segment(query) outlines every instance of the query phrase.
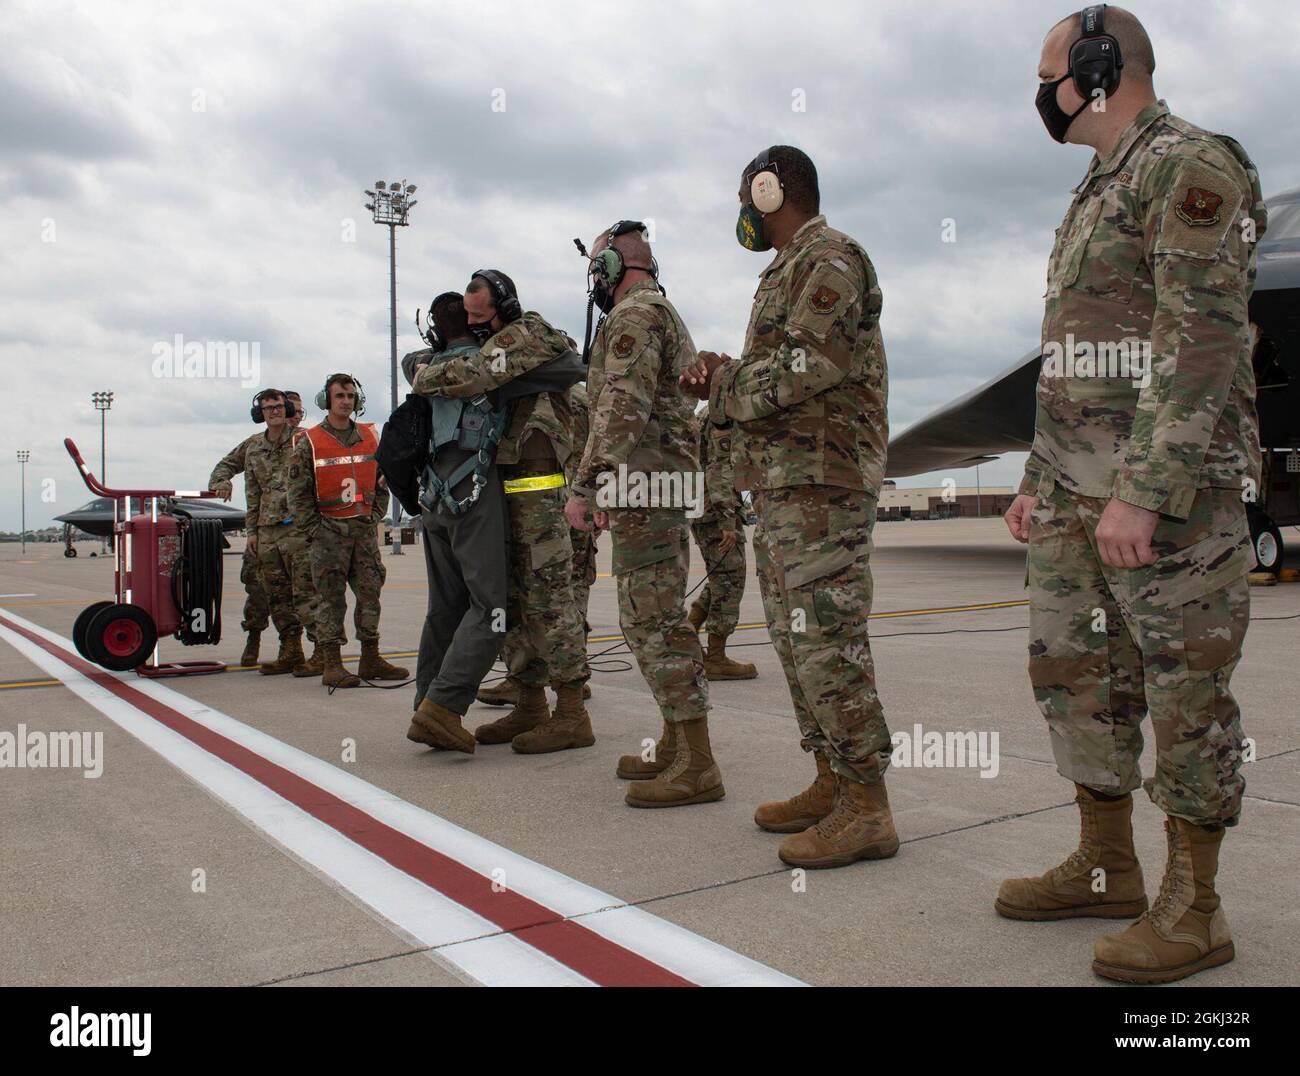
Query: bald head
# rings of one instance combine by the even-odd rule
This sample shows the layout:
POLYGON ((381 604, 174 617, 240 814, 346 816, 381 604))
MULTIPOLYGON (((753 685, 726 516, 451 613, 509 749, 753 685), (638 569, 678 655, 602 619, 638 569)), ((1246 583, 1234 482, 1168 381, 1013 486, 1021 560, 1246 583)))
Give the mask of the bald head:
MULTIPOLYGON (((1124 65, 1122 77, 1150 83, 1155 66, 1154 52, 1149 36, 1137 17, 1127 10, 1106 4, 1103 21, 1104 32, 1116 39, 1124 65)), ((1059 21, 1049 32, 1045 40, 1044 54, 1051 53, 1060 60, 1060 69, 1051 78, 1065 73, 1070 48, 1081 36, 1081 12, 1075 12, 1059 21)))

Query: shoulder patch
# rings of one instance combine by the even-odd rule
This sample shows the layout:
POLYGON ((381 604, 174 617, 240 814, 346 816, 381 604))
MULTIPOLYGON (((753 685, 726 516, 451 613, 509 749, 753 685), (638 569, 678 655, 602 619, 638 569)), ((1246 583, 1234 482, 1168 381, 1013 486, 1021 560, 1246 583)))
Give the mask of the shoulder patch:
POLYGON ((508 331, 503 331, 497 338, 497 343, 502 347, 507 348, 513 345, 515 341, 513 334, 508 331))
POLYGON ((1176 207, 1176 213, 1183 221, 1192 226, 1208 226, 1219 222, 1219 210, 1224 200, 1220 194, 1205 188, 1192 186, 1188 188, 1182 200, 1176 207))
POLYGON ((826 313, 833 309, 840 297, 840 293, 825 285, 820 285, 810 298, 810 302, 814 309, 821 313, 826 313))
POLYGON ((631 354, 636 342, 635 337, 629 334, 625 333, 620 335, 614 346, 614 352, 620 358, 626 358, 631 354))

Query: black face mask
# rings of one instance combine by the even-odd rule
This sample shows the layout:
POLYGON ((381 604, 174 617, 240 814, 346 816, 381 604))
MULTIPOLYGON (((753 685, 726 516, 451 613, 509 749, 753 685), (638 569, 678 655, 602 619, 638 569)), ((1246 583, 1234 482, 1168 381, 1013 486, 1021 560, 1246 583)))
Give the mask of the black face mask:
POLYGON ((608 314, 615 304, 613 289, 609 288, 604 282, 598 279, 593 279, 590 291, 590 296, 597 307, 604 313, 608 314))
POLYGON ((1050 136, 1059 143, 1064 143, 1069 129, 1074 119, 1087 108, 1088 103, 1086 99, 1074 113, 1067 113, 1057 104, 1056 94, 1057 88, 1064 82, 1073 76, 1068 70, 1062 77, 1052 82, 1041 83, 1038 88, 1035 101, 1037 109, 1050 136))
POLYGON ((490 321, 487 323, 471 324, 469 327, 470 331, 480 345, 484 344, 493 334, 490 321))

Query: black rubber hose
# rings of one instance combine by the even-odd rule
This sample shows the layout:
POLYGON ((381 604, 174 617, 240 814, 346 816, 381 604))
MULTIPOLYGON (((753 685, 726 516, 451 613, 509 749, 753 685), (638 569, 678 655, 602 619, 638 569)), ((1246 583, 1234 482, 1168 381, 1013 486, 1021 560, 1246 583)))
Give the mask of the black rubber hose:
POLYGON ((181 624, 174 636, 184 645, 210 645, 219 643, 221 636, 221 601, 224 569, 222 555, 223 532, 220 521, 195 519, 187 514, 176 513, 181 519, 181 552, 173 569, 172 582, 174 599, 181 616, 181 624), (196 612, 201 612, 204 630, 196 631, 193 626, 196 612))

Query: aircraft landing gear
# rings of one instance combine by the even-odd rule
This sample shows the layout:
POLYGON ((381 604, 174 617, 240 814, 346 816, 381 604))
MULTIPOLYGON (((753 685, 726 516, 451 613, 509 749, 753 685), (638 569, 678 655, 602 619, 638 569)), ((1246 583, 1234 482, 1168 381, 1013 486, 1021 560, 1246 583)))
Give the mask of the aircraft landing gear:
POLYGON ((1276 575, 1282 566, 1284 555, 1284 546, 1280 529, 1265 512, 1256 510, 1248 513, 1253 548, 1256 558, 1255 571, 1276 575))

